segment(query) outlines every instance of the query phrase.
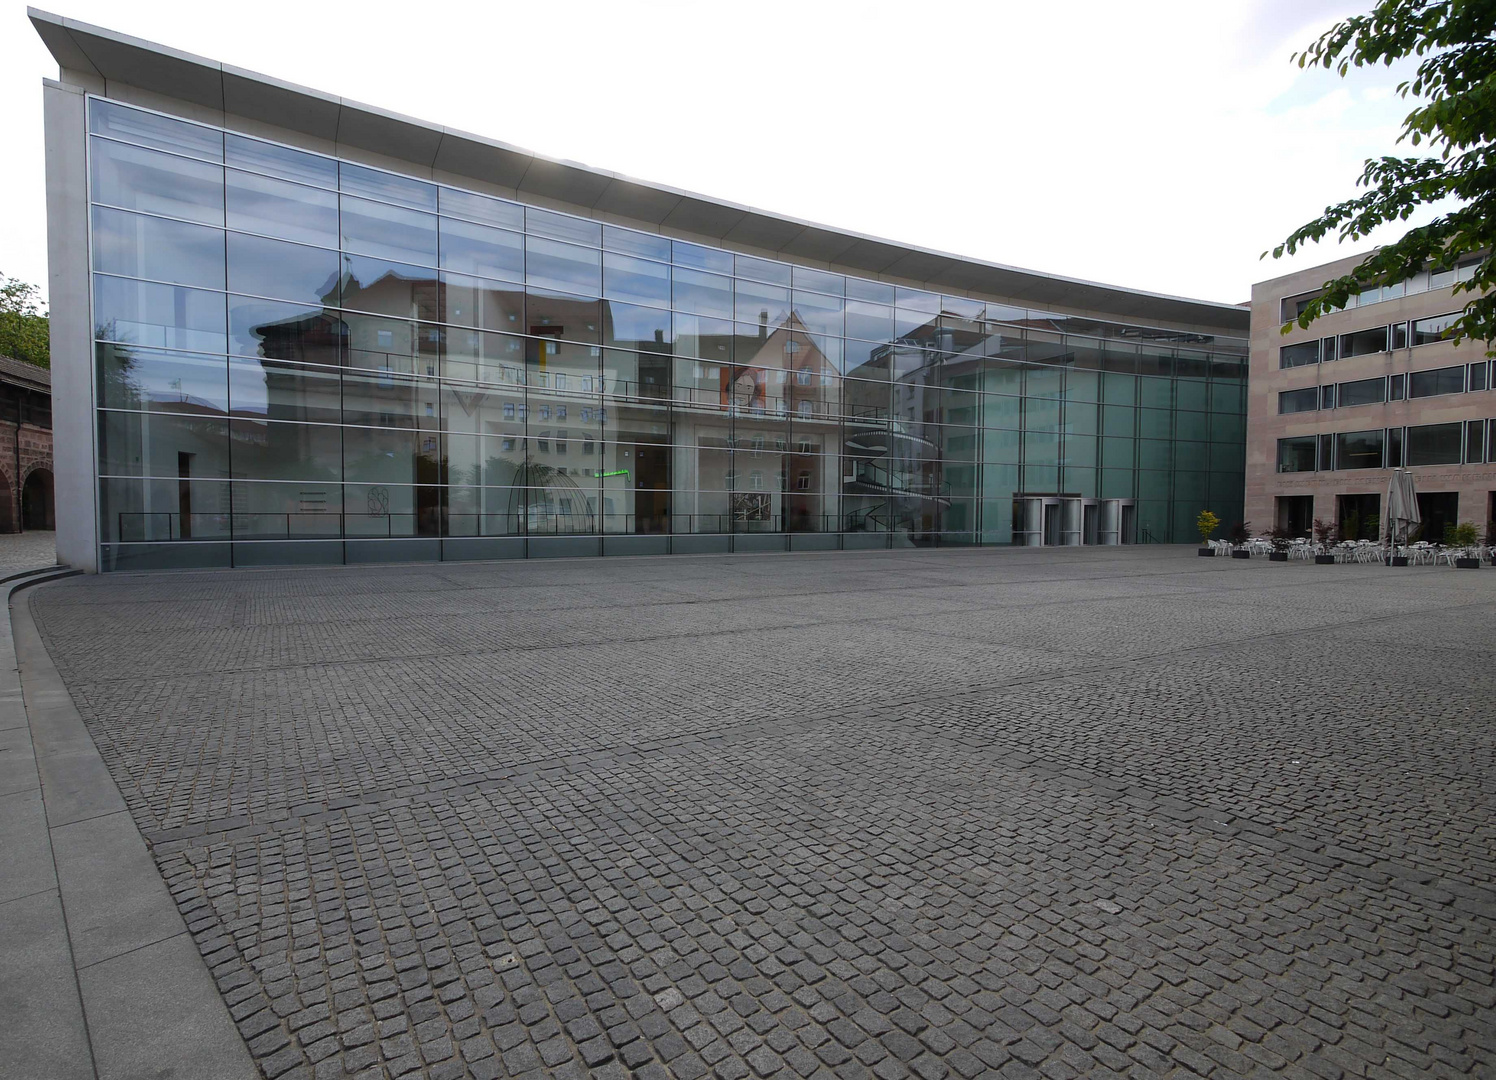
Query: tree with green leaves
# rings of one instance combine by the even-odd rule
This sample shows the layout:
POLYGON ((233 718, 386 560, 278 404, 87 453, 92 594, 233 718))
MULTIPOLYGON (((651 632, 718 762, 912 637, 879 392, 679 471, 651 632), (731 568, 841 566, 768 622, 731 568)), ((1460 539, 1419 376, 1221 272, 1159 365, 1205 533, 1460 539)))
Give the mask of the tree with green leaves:
POLYGON ((49 338, 49 323, 47 314, 40 306, 40 293, 36 286, 0 274, 0 354, 45 368, 50 367, 49 338))
POLYGON ((1454 285, 1455 291, 1475 294, 1451 328, 1450 336, 1496 343, 1496 294, 1487 292, 1496 281, 1496 55, 1496 0, 1381 0, 1369 13, 1342 20, 1294 57, 1301 68, 1321 66, 1344 77, 1352 67, 1387 66, 1407 58, 1420 58, 1413 77, 1398 84, 1397 93, 1418 103, 1405 119, 1398 142, 1431 151, 1420 156, 1385 156, 1367 161, 1358 182, 1364 194, 1330 206, 1270 252, 1275 259, 1335 232, 1341 241, 1362 239, 1379 226, 1407 221, 1419 207, 1445 204, 1451 208, 1369 256, 1350 271, 1325 283, 1322 293, 1304 308, 1296 323, 1305 328, 1319 316, 1345 307, 1352 297, 1371 287, 1397 284, 1425 268, 1442 272, 1474 257, 1479 259, 1473 276, 1454 285))

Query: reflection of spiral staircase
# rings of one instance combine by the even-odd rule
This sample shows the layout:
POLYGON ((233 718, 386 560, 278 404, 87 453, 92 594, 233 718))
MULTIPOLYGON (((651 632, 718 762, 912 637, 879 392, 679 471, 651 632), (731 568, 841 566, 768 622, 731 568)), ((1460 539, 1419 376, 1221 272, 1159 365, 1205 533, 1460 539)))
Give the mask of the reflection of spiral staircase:
POLYGON ((570 533, 595 533, 595 515, 586 494, 572 476, 560 473, 552 466, 530 462, 517 464, 510 486, 510 498, 508 512, 512 518, 524 519, 526 532, 566 534, 570 533))
POLYGON ((901 429, 880 424, 863 427, 847 426, 843 441, 843 455, 855 468, 843 485, 843 494, 879 498, 878 502, 848 512, 845 516, 846 531, 884 531, 893 523, 909 516, 916 503, 932 502, 941 507, 949 507, 950 499, 937 487, 910 481, 910 476, 920 476, 919 465, 940 459, 940 449, 929 440, 901 429))

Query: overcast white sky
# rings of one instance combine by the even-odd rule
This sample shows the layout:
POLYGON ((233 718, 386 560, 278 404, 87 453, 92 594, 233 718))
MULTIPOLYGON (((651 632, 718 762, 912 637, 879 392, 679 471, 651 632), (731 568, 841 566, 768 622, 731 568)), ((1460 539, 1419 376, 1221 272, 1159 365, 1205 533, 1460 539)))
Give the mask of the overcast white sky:
MULTIPOLYGON (((56 0, 55 12, 333 93, 560 157, 813 221, 1002 263, 1161 292, 1231 302, 1248 300, 1251 282, 1368 248, 1324 246, 1295 261, 1259 262, 1259 254, 1330 203, 1350 195, 1364 158, 1389 152, 1409 104, 1392 93, 1400 73, 1377 69, 1342 80, 1322 69, 1301 73, 1288 56, 1341 15, 1370 7, 1369 0, 1079 0, 710 2, 549 0, 538 5, 484 2, 319 4, 273 0, 217 5, 195 0, 56 0)), ((0 98, 6 155, 0 161, 0 272, 45 286, 46 264, 40 81, 57 70, 16 0, 0 0, 0 98)))

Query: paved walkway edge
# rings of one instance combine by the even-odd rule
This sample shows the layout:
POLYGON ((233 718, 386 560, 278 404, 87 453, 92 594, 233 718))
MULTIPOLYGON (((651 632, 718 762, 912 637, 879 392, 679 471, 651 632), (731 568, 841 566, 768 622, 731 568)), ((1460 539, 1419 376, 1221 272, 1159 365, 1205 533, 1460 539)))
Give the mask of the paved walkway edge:
POLYGON ((35 1080, 129 1080, 144 1076, 178 1076, 217 1080, 253 1080, 260 1076, 133 820, 41 640, 22 590, 70 575, 65 571, 1 583, 12 616, 0 630, 0 1021, 0 1058, 35 1080))

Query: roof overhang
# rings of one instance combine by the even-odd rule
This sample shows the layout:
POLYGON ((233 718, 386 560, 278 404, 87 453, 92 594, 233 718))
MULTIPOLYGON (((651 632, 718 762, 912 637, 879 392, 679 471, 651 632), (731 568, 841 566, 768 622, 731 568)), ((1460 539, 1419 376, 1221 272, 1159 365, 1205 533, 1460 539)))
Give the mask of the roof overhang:
POLYGON ((235 116, 402 161, 421 168, 470 178, 593 215, 624 220, 682 238, 694 238, 866 276, 1051 309, 1112 316, 1119 320, 1246 336, 1249 322, 1248 307, 1161 294, 1018 268, 837 229, 538 154, 485 137, 429 123, 31 8, 27 15, 61 68, 124 84, 224 114, 228 127, 235 116))

